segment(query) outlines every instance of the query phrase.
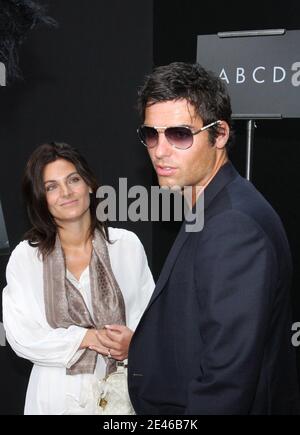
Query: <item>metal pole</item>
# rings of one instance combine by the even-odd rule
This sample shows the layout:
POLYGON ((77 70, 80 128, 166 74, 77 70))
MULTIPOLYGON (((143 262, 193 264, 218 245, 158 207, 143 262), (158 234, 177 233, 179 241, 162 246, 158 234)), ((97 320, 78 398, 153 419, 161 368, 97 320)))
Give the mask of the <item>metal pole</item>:
POLYGON ((3 255, 9 255, 10 253, 8 237, 5 223, 4 216, 2 211, 1 200, 0 201, 0 256, 3 255))
POLYGON ((255 122, 254 120, 250 120, 248 121, 247 122, 247 151, 246 172, 246 179, 250 181, 251 180, 252 172, 252 163, 253 155, 254 135, 255 122))

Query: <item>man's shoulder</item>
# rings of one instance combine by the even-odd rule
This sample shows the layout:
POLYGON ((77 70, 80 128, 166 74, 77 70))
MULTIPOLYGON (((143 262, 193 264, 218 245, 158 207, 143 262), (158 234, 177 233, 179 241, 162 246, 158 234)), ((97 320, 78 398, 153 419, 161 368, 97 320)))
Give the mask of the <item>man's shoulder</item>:
POLYGON ((268 228, 272 227, 276 227, 281 230, 283 229, 280 217, 268 200, 256 188, 252 183, 242 177, 238 177, 235 181, 230 184, 227 188, 228 195, 230 199, 230 205, 232 209, 244 214, 248 216, 259 225, 267 232, 268 228))
POLYGON ((277 213, 272 206, 262 194, 256 188, 253 184, 241 176, 237 176, 221 190, 212 203, 207 213, 208 217, 217 215, 222 213, 237 214, 247 217, 254 222, 263 227, 267 224, 268 225, 282 226, 281 221, 277 213))
POLYGON ((252 183, 243 178, 238 176, 221 191, 208 211, 205 222, 205 227, 208 232, 215 232, 217 227, 220 227, 218 231, 222 233, 231 233, 233 238, 235 235, 241 237, 243 233, 249 232, 253 232, 260 235, 268 240, 272 246, 289 251, 288 244, 284 228, 281 221, 280 217, 271 205, 255 187, 252 183))

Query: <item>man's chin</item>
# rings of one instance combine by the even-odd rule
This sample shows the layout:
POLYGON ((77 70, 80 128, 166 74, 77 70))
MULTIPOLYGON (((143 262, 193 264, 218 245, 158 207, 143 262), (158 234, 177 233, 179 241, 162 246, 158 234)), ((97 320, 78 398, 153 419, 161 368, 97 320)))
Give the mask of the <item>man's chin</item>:
POLYGON ((158 182, 160 187, 163 188, 167 188, 173 190, 181 190, 182 188, 175 180, 165 177, 158 177, 158 182))

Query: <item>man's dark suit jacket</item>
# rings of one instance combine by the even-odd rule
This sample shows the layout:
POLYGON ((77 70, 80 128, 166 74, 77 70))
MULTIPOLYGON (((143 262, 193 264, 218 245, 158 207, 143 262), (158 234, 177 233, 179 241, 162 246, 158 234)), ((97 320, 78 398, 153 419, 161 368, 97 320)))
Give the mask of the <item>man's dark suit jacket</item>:
POLYGON ((291 343, 291 317, 290 308, 291 256, 285 232, 277 214, 251 183, 240 177, 229 161, 220 170, 205 190, 205 219, 203 231, 196 233, 186 232, 183 225, 169 254, 149 304, 136 330, 130 346, 128 380, 131 400, 137 413, 150 415, 165 414, 294 414, 299 412, 298 386, 294 350, 291 343))

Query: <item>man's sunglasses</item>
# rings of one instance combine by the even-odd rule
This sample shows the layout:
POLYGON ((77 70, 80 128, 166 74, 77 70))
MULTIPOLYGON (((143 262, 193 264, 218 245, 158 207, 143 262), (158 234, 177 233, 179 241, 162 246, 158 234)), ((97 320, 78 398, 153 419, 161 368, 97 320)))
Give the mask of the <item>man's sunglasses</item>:
POLYGON ((167 140, 172 146, 178 149, 185 150, 191 147, 193 143, 194 136, 207 129, 216 125, 222 122, 218 120, 203 127, 197 131, 193 132, 190 127, 185 126, 163 127, 152 127, 144 125, 140 126, 137 131, 139 138, 143 144, 148 148, 153 148, 157 146, 159 139, 159 133, 164 133, 167 140))

